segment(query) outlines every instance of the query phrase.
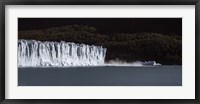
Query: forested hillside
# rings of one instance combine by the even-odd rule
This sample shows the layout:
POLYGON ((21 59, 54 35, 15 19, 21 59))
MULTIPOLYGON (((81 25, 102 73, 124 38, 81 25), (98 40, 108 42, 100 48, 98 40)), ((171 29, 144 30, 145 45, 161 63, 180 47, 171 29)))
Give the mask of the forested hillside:
POLYGON ((162 64, 182 64, 182 38, 181 34, 175 34, 177 33, 172 34, 156 33, 141 32, 137 33, 106 33, 98 32, 98 28, 86 26, 87 25, 67 25, 69 26, 54 27, 45 29, 35 30, 27 30, 19 31, 18 38, 21 39, 35 40, 46 41, 64 41, 71 42, 88 44, 93 45, 100 45, 106 48, 107 48, 106 59, 106 61, 118 59, 121 60, 128 62, 137 61, 139 60, 142 61, 154 60, 162 64))

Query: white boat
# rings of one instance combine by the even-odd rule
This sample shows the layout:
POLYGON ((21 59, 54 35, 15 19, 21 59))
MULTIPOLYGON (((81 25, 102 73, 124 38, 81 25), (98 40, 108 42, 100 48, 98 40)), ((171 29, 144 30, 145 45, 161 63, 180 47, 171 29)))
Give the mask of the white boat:
POLYGON ((158 63, 157 63, 154 61, 146 61, 141 64, 146 65, 153 65, 151 66, 158 65, 162 65, 158 63))

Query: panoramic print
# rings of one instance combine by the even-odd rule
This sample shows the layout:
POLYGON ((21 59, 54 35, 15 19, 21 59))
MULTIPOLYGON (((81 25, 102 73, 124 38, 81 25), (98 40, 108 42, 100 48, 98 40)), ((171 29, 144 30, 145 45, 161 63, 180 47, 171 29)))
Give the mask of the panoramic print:
POLYGON ((18 86, 182 86, 182 18, 18 18, 18 82, 18 86))

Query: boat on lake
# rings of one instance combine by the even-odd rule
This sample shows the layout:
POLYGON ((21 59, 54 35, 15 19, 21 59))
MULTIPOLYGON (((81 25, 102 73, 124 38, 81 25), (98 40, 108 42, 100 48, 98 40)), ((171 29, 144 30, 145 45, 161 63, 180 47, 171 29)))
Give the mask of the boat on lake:
POLYGON ((158 65, 162 65, 158 63, 155 62, 157 61, 146 61, 141 64, 143 65, 151 65, 149 66, 153 65, 151 66, 158 65))

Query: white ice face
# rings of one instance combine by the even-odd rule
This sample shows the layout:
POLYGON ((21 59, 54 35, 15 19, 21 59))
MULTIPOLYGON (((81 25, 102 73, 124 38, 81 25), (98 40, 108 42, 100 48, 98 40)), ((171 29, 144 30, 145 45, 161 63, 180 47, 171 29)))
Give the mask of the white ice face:
POLYGON ((106 52, 106 48, 101 47, 103 46, 98 46, 81 44, 77 44, 70 42, 63 42, 65 41, 58 42, 54 42, 46 41, 44 42, 32 40, 24 40, 20 39, 22 40, 18 40, 18 66, 21 67, 32 67, 39 66, 37 67, 48 66, 57 66, 55 67, 64 66, 88 66, 103 65, 105 60, 106 52))

